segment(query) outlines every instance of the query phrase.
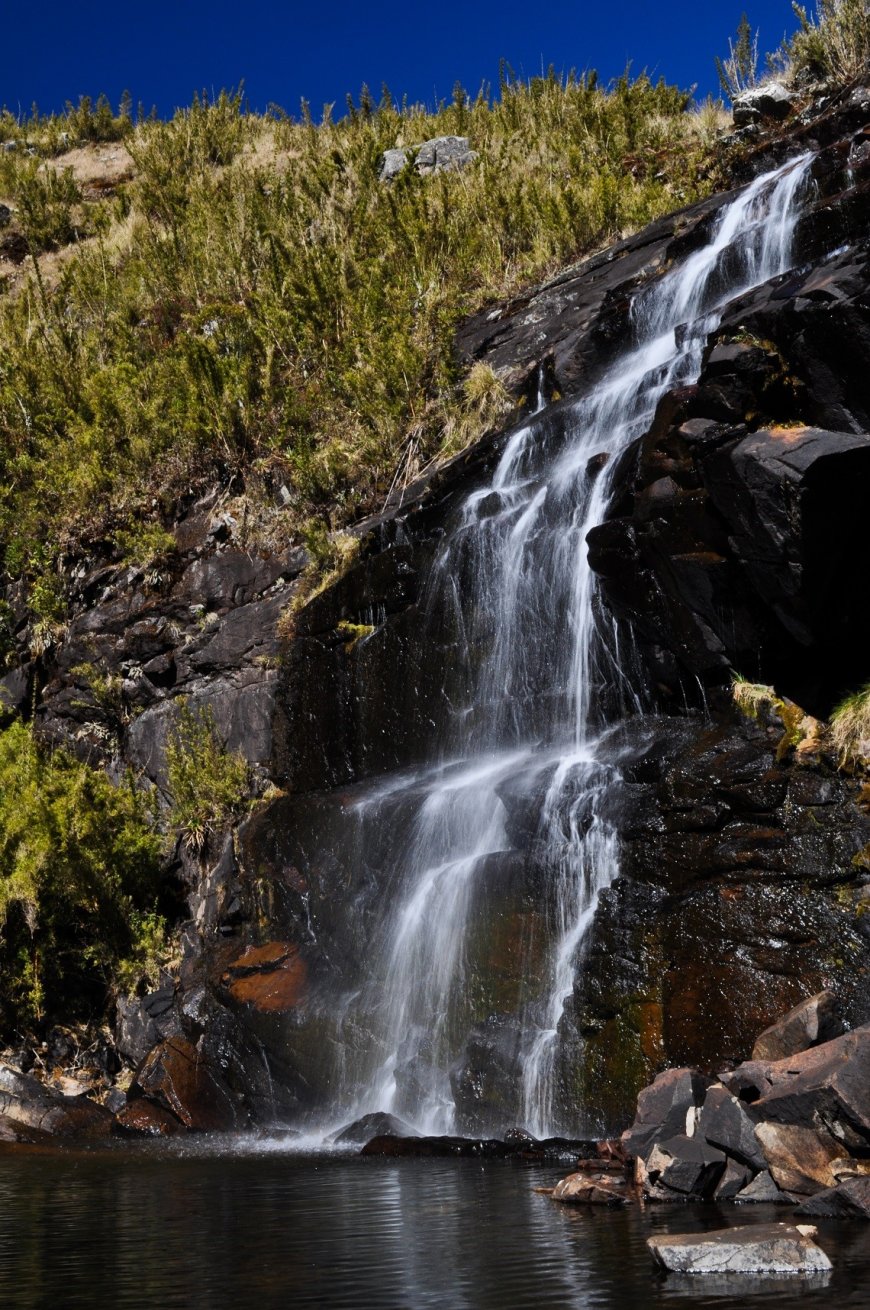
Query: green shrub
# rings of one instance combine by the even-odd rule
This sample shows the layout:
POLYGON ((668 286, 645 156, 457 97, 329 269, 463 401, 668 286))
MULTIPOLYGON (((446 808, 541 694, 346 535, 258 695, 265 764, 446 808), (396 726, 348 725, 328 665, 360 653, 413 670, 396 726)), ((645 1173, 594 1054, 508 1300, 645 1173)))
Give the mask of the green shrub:
POLYGON ((786 56, 793 74, 805 70, 820 78, 829 77, 841 82, 848 82, 867 70, 870 59, 870 10, 866 0, 817 0, 815 15, 810 17, 805 6, 794 3, 793 8, 800 24, 798 31, 787 46, 786 56))
POLYGON ((217 832, 242 812, 250 792, 250 768, 242 755, 227 750, 218 733, 212 708, 192 709, 183 701, 179 706, 176 724, 170 734, 167 750, 168 788, 171 802, 170 825, 175 832, 180 833, 190 849, 201 849, 210 833, 217 832))
POLYGON ((152 912, 164 892, 160 870, 161 842, 153 827, 146 800, 128 780, 116 787, 101 770, 94 769, 59 751, 49 753, 39 748, 29 727, 18 721, 0 732, 0 957, 4 983, 0 993, 0 1031, 8 1034, 10 1029, 104 1013, 108 992, 126 970, 137 939, 136 916, 152 912))
POLYGON ((74 208, 81 203, 81 193, 70 169, 60 169, 42 166, 37 159, 26 157, 22 160, 13 155, 11 165, 7 164, 0 179, 6 181, 5 189, 16 206, 16 217, 32 252, 54 249, 79 239, 80 231, 74 216, 74 208))

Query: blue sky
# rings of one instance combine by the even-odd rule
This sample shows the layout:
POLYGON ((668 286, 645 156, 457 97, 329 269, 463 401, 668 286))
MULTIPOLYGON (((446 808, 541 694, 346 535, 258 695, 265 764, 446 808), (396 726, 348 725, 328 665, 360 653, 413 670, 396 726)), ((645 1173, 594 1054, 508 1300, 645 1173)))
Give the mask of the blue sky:
POLYGON ((457 79, 473 92, 485 81, 496 82, 502 56, 520 73, 530 77, 552 62, 558 70, 595 67, 605 79, 619 74, 628 62, 686 86, 698 83, 700 95, 717 88, 712 56, 724 52, 744 8, 761 32, 761 49, 772 49, 795 24, 789 0, 674 0, 648 3, 643 0, 549 0, 544 4, 513 0, 438 0, 420 8, 411 1, 264 3, 260 0, 145 0, 139 4, 6 0, 0 26, 0 104, 26 111, 35 100, 43 111, 62 108, 66 100, 104 91, 116 105, 124 89, 163 115, 190 101, 194 89, 217 90, 243 82, 252 107, 262 109, 272 101, 295 113, 304 96, 317 114, 325 101, 343 106, 345 95, 366 83, 377 93, 385 81, 395 96, 430 103, 449 95, 457 79))

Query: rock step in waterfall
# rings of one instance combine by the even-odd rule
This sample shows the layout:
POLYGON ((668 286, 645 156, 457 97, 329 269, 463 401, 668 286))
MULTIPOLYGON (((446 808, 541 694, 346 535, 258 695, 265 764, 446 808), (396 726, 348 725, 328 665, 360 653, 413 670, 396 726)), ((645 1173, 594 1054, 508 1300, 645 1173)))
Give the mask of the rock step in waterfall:
POLYGON ((720 211, 708 243, 636 294, 630 315, 634 341, 591 391, 571 405, 567 439, 556 439, 545 409, 511 434, 490 483, 466 497, 427 581, 428 631, 453 634, 458 657, 445 672, 440 716, 446 726, 431 740, 430 768, 373 783, 348 807, 346 843, 373 868, 380 904, 363 978, 348 979, 333 1063, 331 1103, 316 1116, 322 1132, 370 1112, 390 1112, 422 1134, 454 1131, 456 1081, 463 1051, 475 1030, 490 1025, 509 1092, 498 1106, 482 1107, 490 1132, 519 1123, 539 1137, 591 1129, 565 1091, 559 1028, 599 895, 619 870, 618 832, 608 798, 619 781, 619 706, 638 711, 631 694, 630 659, 596 609, 594 576, 587 562, 586 536, 606 515, 615 458, 648 428, 664 393, 697 377, 707 339, 729 301, 789 269, 791 241, 811 156, 803 155, 753 182, 720 211), (513 947, 525 956, 521 994, 510 998, 508 1019, 483 1013, 494 998, 479 985, 476 942, 487 907, 486 885, 515 850, 516 824, 525 822, 537 872, 536 903, 513 947))

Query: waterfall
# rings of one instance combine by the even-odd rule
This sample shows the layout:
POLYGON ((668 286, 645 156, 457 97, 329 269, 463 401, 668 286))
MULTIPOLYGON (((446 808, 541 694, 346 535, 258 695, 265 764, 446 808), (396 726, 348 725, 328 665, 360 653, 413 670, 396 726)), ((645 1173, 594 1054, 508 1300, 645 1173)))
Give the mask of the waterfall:
POLYGON ((631 309, 631 343, 598 383, 555 423, 544 408, 510 436, 490 483, 467 496, 432 568, 427 596, 430 630, 449 628, 457 654, 444 676, 443 707, 449 727, 431 747, 431 767, 410 777, 385 779, 354 806, 360 841, 378 832, 384 864, 376 870, 381 906, 368 950, 368 974, 348 998, 334 1082, 333 1123, 375 1110, 391 1111, 422 1132, 441 1133, 455 1130, 455 1071, 470 1033, 484 1021, 487 1003, 476 955, 488 879, 508 876, 519 824, 527 835, 525 865, 533 864, 541 891, 522 944, 530 960, 512 1026, 504 1029, 502 1059, 514 1082, 514 1102, 491 1115, 501 1131, 517 1122, 539 1136, 578 1128, 575 1108, 559 1104, 557 1071, 561 1022, 599 896, 619 872, 619 837, 604 800, 619 776, 618 753, 612 744, 614 685, 637 711, 614 634, 598 618, 585 538, 606 514, 617 456, 648 429, 662 395, 697 378, 705 343, 731 299, 789 269, 792 234, 810 159, 806 155, 753 182, 719 212, 708 243, 637 293, 631 309))

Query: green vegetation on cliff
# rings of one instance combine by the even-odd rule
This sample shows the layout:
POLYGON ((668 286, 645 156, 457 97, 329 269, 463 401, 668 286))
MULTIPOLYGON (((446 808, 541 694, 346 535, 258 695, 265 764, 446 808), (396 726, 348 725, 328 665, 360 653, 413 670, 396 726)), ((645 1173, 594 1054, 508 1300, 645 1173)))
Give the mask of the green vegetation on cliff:
POLYGON ((163 935, 159 911, 161 838, 156 834, 145 798, 128 782, 116 787, 102 770, 92 768, 59 751, 50 754, 38 745, 30 728, 19 721, 0 731, 0 957, 3 981, 0 991, 0 1029, 6 1034, 61 1015, 101 1015, 109 988, 134 983, 151 966, 155 945, 163 935))
POLYGON ((643 76, 603 88, 593 74, 561 80, 551 74, 524 83, 504 76, 498 96, 457 93, 434 113, 364 94, 338 120, 249 115, 237 94, 197 100, 169 122, 114 117, 105 105, 19 126, 9 114, 0 118, 0 136, 17 147, 0 153, 0 191, 29 254, 0 300, 0 543, 7 575, 46 576, 65 549, 80 549, 84 540, 106 540, 129 557, 132 522, 168 524, 179 503, 212 480, 246 493, 249 522, 286 540, 315 518, 332 528, 380 505, 390 488, 495 424, 505 408, 505 395, 493 376, 460 377, 452 353, 452 331, 461 315, 556 271, 568 261, 695 198, 717 116, 690 110, 688 94, 643 76), (382 151, 449 133, 467 136, 478 158, 462 170, 420 177, 411 164, 389 184, 377 178, 382 151), (124 139, 111 150, 130 154, 110 186, 86 178, 90 147, 58 152, 95 138, 124 139))

